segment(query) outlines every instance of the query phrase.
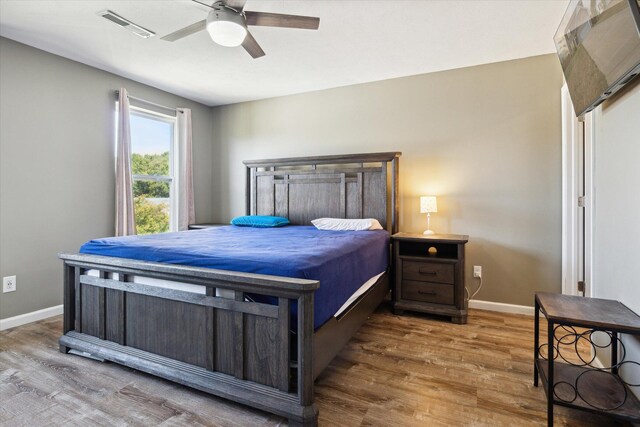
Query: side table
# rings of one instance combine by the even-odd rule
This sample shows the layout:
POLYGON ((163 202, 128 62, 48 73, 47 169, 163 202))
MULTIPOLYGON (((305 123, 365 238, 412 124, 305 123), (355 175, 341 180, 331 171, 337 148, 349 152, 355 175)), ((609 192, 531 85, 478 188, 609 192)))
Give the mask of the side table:
POLYGON ((626 354, 624 344, 619 338, 619 334, 640 335, 640 316, 618 301, 547 293, 536 293, 535 299, 534 376, 534 385, 538 387, 538 379, 541 379, 547 398, 548 425, 553 426, 553 405, 559 405, 604 414, 620 419, 632 422, 640 422, 640 402, 629 388, 639 386, 626 382, 619 374, 620 368, 631 364, 640 366, 637 361, 625 360, 626 354), (595 350, 603 351, 610 346, 611 360, 610 366, 602 368, 595 365, 595 350), (540 332, 539 317, 540 311, 545 316, 548 328, 546 343, 540 344, 540 332), (606 339, 607 335, 609 342, 595 344, 591 334, 597 331, 606 339), (592 353, 585 357, 580 351, 580 347, 587 348, 592 353))
POLYGON ((188 227, 189 230, 202 229, 220 227, 229 225, 231 224, 211 223, 201 223, 199 224, 189 224, 188 227))

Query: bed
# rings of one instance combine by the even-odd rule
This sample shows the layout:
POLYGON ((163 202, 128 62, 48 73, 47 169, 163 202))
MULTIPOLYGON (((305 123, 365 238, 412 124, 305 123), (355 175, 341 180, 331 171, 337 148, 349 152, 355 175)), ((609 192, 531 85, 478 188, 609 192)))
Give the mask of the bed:
POLYGON ((98 239, 84 245, 80 254, 60 254, 64 264, 64 334, 60 339, 60 350, 115 362, 228 399, 286 417, 291 425, 316 425, 318 412, 313 398, 313 382, 389 292, 388 235, 397 231, 398 152, 246 161, 246 208, 248 214, 286 216, 294 226, 277 229, 262 230, 231 227, 175 233, 140 238, 98 239), (309 226, 311 220, 319 217, 376 218, 387 231, 366 231, 355 237, 346 232, 321 232, 309 226), (323 259, 315 250, 319 232, 344 240, 323 259), (239 240, 253 247, 238 247, 234 258, 230 255, 239 240), (350 270, 350 264, 370 267, 350 270), (221 243, 206 248, 209 240, 221 243))

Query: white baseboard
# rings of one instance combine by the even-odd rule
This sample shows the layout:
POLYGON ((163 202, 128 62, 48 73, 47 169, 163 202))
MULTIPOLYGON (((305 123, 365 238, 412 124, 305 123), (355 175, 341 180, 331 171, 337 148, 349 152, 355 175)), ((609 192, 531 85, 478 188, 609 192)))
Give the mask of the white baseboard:
POLYGON ((598 368, 603 369, 605 368, 604 364, 600 361, 599 357, 596 354, 596 356, 594 359, 592 364, 598 368))
POLYGON ((51 307, 20 315, 4 319, 0 319, 0 331, 12 328, 44 319, 62 314, 63 314, 63 305, 59 305, 57 306, 51 307))
POLYGON ((492 311, 508 313, 514 314, 533 315, 534 313, 534 307, 518 305, 487 301, 477 300, 469 300, 469 308, 492 311))

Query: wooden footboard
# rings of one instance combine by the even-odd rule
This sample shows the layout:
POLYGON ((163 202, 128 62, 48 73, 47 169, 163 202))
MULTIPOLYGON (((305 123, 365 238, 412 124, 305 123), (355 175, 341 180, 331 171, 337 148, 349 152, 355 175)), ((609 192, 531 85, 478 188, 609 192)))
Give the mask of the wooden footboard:
POLYGON ((64 262, 64 334, 60 339, 60 350, 66 354, 72 349, 158 376, 225 398, 286 417, 292 425, 317 425, 317 409, 313 402, 313 296, 319 285, 318 281, 208 269, 92 255, 63 254, 59 256, 64 262), (201 294, 134 283, 131 276, 163 279, 204 286, 207 294, 201 294), (265 295, 276 298, 278 303, 274 305, 245 301, 245 293, 265 295), (297 334, 290 334, 291 305, 294 300, 298 303, 297 334), (216 289, 232 290, 234 298, 216 296, 216 289), (291 361, 291 344, 297 351, 296 361, 291 361), (87 275, 87 270, 99 270, 99 277, 87 275))

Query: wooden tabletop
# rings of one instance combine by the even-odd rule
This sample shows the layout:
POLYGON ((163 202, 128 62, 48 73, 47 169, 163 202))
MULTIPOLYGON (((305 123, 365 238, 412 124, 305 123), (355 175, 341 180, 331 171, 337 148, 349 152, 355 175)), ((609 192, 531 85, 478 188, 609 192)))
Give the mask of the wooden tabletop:
POLYGON ((423 234, 412 233, 398 232, 391 237, 394 239, 421 241, 439 242, 450 243, 464 243, 468 242, 469 238, 467 235, 447 234, 431 234, 427 235, 423 234))
POLYGON ((189 224, 188 227, 190 229, 199 229, 216 227, 227 226, 231 224, 227 223, 197 223, 195 224, 189 224))
POLYGON ((548 320, 558 323, 594 328, 640 335, 640 316, 618 301, 612 300, 539 292, 535 297, 548 320))

